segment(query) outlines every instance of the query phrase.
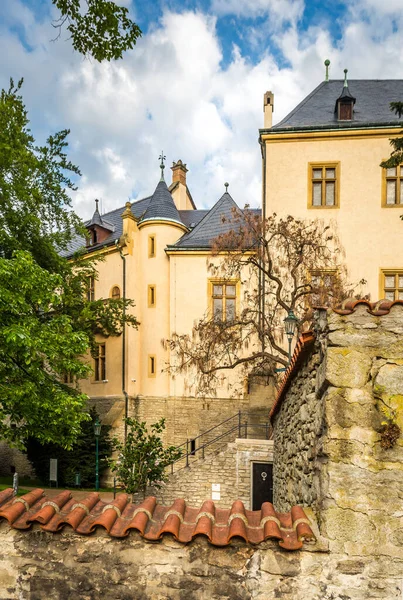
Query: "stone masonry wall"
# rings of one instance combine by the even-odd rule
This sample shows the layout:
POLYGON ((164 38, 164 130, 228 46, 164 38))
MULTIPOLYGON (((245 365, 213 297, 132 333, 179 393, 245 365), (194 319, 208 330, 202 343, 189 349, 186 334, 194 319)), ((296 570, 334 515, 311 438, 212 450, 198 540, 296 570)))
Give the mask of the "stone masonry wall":
MULTIPOLYGON (((186 502, 197 505, 208 499, 212 499, 212 484, 220 484, 220 500, 215 499, 215 505, 220 508, 227 508, 237 499, 241 499, 246 508, 250 510, 251 500, 251 477, 252 461, 272 463, 273 453, 273 442, 269 440, 238 439, 234 442, 227 444, 223 451, 207 456, 204 460, 190 457, 190 463, 189 468, 184 468, 170 476, 168 482, 159 490, 152 488, 147 491, 147 495, 155 495, 162 504, 169 505, 177 498, 184 498, 186 502)), ((140 502, 140 497, 135 499, 140 502)))
POLYGON ((276 417, 273 437, 276 457, 273 470, 274 503, 278 511, 288 512, 293 505, 300 504, 310 506, 315 505, 318 495, 319 481, 318 477, 317 458, 320 449, 324 415, 322 400, 315 395, 316 371, 319 360, 319 353, 313 353, 305 362, 290 387, 282 404, 280 412, 276 417))
POLYGON ((368 558, 349 557, 346 553, 329 553, 318 545, 296 552, 283 551, 272 541, 253 546, 234 539, 231 546, 220 548, 212 546, 202 537, 185 546, 165 535, 161 542, 147 543, 133 532, 125 539, 114 539, 103 533, 83 537, 68 530, 56 535, 36 529, 28 531, 11 530, 4 521, 0 525, 0 600, 7 600, 151 600, 318 600, 401 600, 401 577, 368 558))
MULTIPOLYGON (((320 364, 315 370, 312 364, 311 376, 316 378, 316 398, 314 398, 307 370, 301 369, 283 400, 276 422, 281 424, 280 436, 282 445, 276 445, 277 433, 275 432, 274 470, 277 474, 277 484, 284 487, 275 493, 279 501, 278 511, 296 502, 304 505, 313 501, 322 535, 329 539, 329 552, 346 554, 355 565, 370 563, 373 576, 403 576, 403 439, 402 434, 393 448, 386 449, 381 446, 382 423, 385 419, 381 408, 389 407, 396 412, 396 421, 403 432, 403 306, 397 304, 390 306, 390 312, 381 316, 370 315, 367 304, 357 304, 349 314, 339 315, 332 311, 321 311, 317 321, 318 342, 320 347, 320 364), (296 477, 302 477, 303 485, 295 481, 288 485, 278 472, 286 464, 281 452, 294 444, 300 431, 306 431, 308 422, 314 422, 323 409, 323 427, 316 430, 317 440, 310 445, 316 453, 315 466, 311 489, 303 490, 309 482, 309 473, 302 473, 291 465, 296 477), (297 387, 299 381, 301 393, 306 394, 305 405, 309 410, 299 412, 299 418, 290 418, 290 404, 298 401, 297 387)), ((381 599, 384 589, 380 583, 372 582, 372 597, 381 599)))

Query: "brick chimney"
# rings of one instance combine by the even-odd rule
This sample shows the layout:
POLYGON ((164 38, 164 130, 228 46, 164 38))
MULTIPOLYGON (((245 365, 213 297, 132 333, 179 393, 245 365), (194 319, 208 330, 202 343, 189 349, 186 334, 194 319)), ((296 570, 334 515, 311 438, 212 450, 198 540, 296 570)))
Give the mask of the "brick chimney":
POLYGON ((274 94, 268 90, 264 95, 264 104, 263 108, 264 112, 264 128, 267 129, 272 127, 272 117, 274 109, 274 94))
POLYGON ((185 164, 180 159, 176 162, 177 163, 173 162, 173 166, 171 168, 173 174, 172 175, 172 182, 173 184, 177 182, 178 182, 183 185, 186 186, 186 174, 188 171, 185 164))

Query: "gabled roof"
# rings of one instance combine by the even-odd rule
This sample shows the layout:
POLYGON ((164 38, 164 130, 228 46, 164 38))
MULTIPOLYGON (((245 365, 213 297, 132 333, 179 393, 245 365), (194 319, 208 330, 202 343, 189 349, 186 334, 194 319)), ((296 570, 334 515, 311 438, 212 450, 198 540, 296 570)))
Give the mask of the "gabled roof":
POLYGON ((210 248, 214 239, 218 236, 232 230, 234 225, 233 222, 234 211, 241 213, 241 211, 229 193, 225 192, 215 205, 209 210, 201 221, 190 232, 186 234, 172 246, 168 246, 169 250, 174 250, 196 248, 210 248))
POLYGON ((183 224, 178 210, 175 205, 174 201, 165 181, 161 178, 149 202, 146 210, 138 223, 143 223, 147 221, 163 220, 183 224))
POLYGON ((332 80, 322 83, 315 89, 279 123, 269 129, 260 131, 275 133, 282 131, 312 129, 320 128, 327 129, 337 129, 378 126, 399 126, 402 122, 390 109, 390 102, 403 100, 403 80, 349 80, 348 85, 351 96, 356 99, 352 121, 338 121, 334 111, 336 101, 343 92, 344 80, 332 80))

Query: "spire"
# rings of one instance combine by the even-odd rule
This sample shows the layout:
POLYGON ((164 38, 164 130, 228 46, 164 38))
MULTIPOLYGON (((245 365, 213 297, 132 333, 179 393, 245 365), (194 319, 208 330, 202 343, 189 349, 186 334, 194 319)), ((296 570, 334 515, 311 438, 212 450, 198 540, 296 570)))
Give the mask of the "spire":
POLYGON ((164 160, 166 160, 166 157, 162 150, 160 157, 159 155, 159 160, 161 160, 160 165, 161 172, 161 176, 160 181, 165 181, 164 178, 164 168, 165 170, 164 160))

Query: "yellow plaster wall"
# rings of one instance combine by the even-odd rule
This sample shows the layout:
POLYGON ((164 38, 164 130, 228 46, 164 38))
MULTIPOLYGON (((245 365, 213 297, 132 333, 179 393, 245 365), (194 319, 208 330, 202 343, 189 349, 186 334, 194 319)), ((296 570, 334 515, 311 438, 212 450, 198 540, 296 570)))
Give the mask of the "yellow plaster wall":
POLYGON ((389 156, 391 150, 389 140, 392 134, 381 135, 377 134, 357 136, 334 136, 287 137, 278 135, 276 139, 266 139, 266 206, 267 214, 274 212, 280 215, 290 214, 300 218, 318 218, 336 221, 340 238, 346 252, 346 259, 351 281, 358 282, 362 277, 368 281, 367 288, 373 301, 379 299, 380 268, 403 268, 403 258, 401 254, 401 242, 403 234, 403 224, 399 217, 403 212, 403 207, 382 208, 382 170, 379 166, 380 162, 389 156), (332 209, 324 208, 308 209, 308 162, 331 162, 340 161, 340 207, 332 209))

